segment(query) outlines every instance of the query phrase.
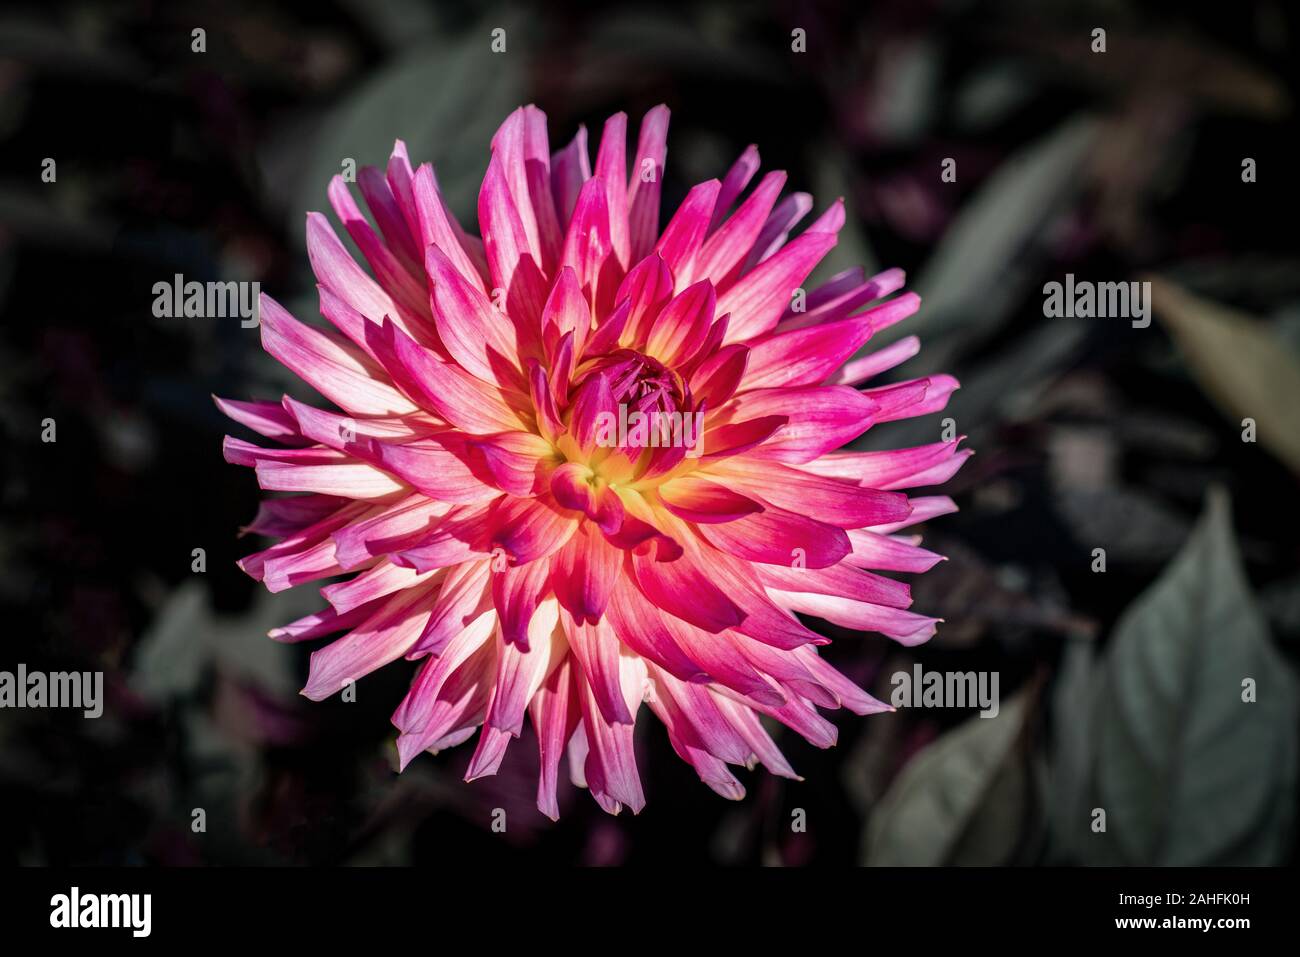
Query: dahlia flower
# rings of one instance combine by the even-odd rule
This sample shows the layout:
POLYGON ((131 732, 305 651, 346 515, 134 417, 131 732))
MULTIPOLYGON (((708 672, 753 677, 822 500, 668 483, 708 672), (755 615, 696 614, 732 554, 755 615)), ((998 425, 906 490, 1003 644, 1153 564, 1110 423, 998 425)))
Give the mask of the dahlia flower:
POLYGON ((821 748, 834 744, 837 730, 816 709, 889 710, 818 656, 826 641, 795 613, 915 645, 932 635, 936 620, 909 610, 909 586, 877 572, 923 572, 941 558, 899 530, 955 509, 949 498, 900 492, 945 481, 969 454, 952 441, 892 451, 836 452, 873 425, 940 410, 957 382, 941 375, 866 389, 859 385, 917 354, 915 337, 851 360, 873 334, 917 311, 898 269, 868 278, 854 268, 805 293, 800 286, 834 243, 846 216, 838 200, 791 239, 813 202, 804 192, 780 197, 787 175, 770 171, 742 198, 760 163, 750 146, 723 177, 695 185, 659 231, 668 110, 660 105, 643 118, 629 177, 625 114, 606 121, 593 168, 584 131, 552 154, 544 114, 531 105, 513 112, 496 133, 478 200, 479 239, 452 217, 429 164, 414 170, 399 140, 385 170, 366 168, 356 177, 370 220, 339 176, 327 196, 370 270, 353 260, 322 213, 307 215, 307 244, 328 329, 302 324, 268 296, 260 298, 261 340, 267 351, 343 411, 326 411, 286 397, 280 403, 216 400, 230 417, 280 445, 269 449, 227 436, 226 460, 253 467, 262 489, 298 494, 265 500, 249 530, 280 540, 239 564, 273 592, 324 578, 327 608, 270 633, 292 643, 347 632, 313 653, 304 695, 318 701, 399 657, 422 662, 394 716, 400 765, 478 736, 466 780, 495 773, 528 717, 540 750, 538 808, 555 819, 561 766, 610 813, 645 804, 633 748, 634 723, 643 704, 663 723, 672 746, 713 791, 737 800, 745 791, 727 766, 761 764, 777 776, 796 777, 761 718, 774 719, 821 748))

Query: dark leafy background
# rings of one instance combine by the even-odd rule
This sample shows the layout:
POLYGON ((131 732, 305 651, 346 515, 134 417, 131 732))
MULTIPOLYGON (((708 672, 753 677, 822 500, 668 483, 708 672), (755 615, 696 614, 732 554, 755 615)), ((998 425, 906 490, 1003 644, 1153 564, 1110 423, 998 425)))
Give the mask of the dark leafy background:
MULTIPOLYGON (((3 431, 3 667, 104 670, 108 707, 97 722, 66 712, 0 711, 0 859, 21 864, 442 863, 476 860, 569 863, 1294 863, 1300 564, 1294 502, 1300 465, 1300 271, 1294 223, 1297 10, 1280 0, 1198 5, 1135 2, 643 3, 512 5, 325 0, 272 6, 241 3, 9 3, 0 17, 0 427, 3 431), (344 156, 375 163, 401 135, 417 161, 433 160, 458 212, 470 213, 491 132, 511 108, 528 101, 546 110, 556 142, 618 110, 673 109, 666 199, 719 172, 750 142, 799 189, 848 199, 849 223, 828 267, 902 265, 926 300, 913 322, 924 350, 904 373, 951 371, 964 382, 947 412, 978 453, 949 488, 963 510, 925 528, 927 544, 951 558, 915 583, 916 608, 947 619, 935 640, 915 650, 832 628, 831 660, 884 697, 897 669, 998 671, 1002 714, 980 721, 970 711, 910 710, 864 719, 836 714, 840 746, 824 753, 782 734, 801 784, 750 773, 744 802, 726 803, 701 786, 649 719, 638 740, 649 805, 639 818, 609 818, 576 793, 553 826, 533 808, 536 757, 526 735, 497 779, 461 784, 469 748, 421 759, 396 776, 388 717, 410 677, 400 664, 361 681, 356 704, 299 698, 308 649, 271 643, 265 630, 316 606, 312 590, 269 597, 233 566, 255 543, 235 538, 258 499, 252 476, 221 461, 222 422, 208 396, 269 397, 299 389, 236 321, 154 319, 152 285, 171 278, 256 280, 304 319, 316 315, 302 225, 344 156), (1067 273, 1101 282, 1153 278, 1159 315, 1147 330, 1120 320, 1044 319, 1042 285, 1067 273), (507 54, 490 53, 489 32, 507 28, 507 54), (1092 807, 1109 813, 1104 836, 1088 829, 1092 807), (506 834, 490 832, 491 808, 508 810, 506 834), (1258 161, 1258 183, 1241 182, 1242 157, 1258 161), (192 28, 207 29, 207 53, 190 52, 192 28), (57 159, 57 183, 40 183, 43 158, 57 159), (1090 31, 1107 29, 1107 53, 1092 54, 1090 31), (39 441, 43 418, 57 420, 57 443, 39 441), (1242 678, 1258 681, 1258 701, 1241 703, 1242 678), (1259 422, 1259 442, 1241 441, 1245 416, 1259 422), (807 30, 808 53, 790 52, 794 28, 807 30), (195 547, 207 549, 207 573, 190 572, 195 547), (943 158, 957 160, 957 182, 940 182, 943 158), (191 831, 193 808, 207 810, 207 832, 191 831), (1107 549, 1106 573, 1092 572, 1093 548, 1107 549), (807 833, 791 831, 794 810, 806 811, 807 833)), ((865 447, 911 445, 939 438, 941 415, 870 431, 865 447)))

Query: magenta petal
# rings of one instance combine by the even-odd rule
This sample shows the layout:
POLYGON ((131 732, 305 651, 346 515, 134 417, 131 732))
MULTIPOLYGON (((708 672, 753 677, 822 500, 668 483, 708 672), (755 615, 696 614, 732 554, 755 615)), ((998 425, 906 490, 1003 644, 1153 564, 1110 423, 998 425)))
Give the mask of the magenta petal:
POLYGON ((666 142, 670 113, 667 107, 661 105, 651 109, 644 117, 640 127, 637 150, 633 165, 627 199, 629 230, 629 262, 638 262, 651 252, 658 234, 660 196, 666 156, 666 142))
POLYGON ((606 621, 593 625, 579 623, 569 617, 567 611, 562 611, 560 617, 572 653, 579 666, 604 722, 629 725, 633 722, 633 712, 624 696, 620 677, 621 660, 619 644, 606 621))
POLYGON ((358 350, 297 321, 275 301, 263 294, 260 301, 260 327, 263 346, 268 352, 331 400, 354 414, 367 415, 399 415, 414 412, 417 408, 388 383, 376 365, 358 350))
MULTIPOLYGON (((703 247, 693 270, 694 278, 711 280, 715 286, 725 289, 735 282, 741 263, 752 248, 786 181, 785 172, 776 171, 767 174, 753 193, 746 200, 738 211, 710 236, 703 247)), ((718 202, 730 201, 726 196, 720 194, 718 202)))
POLYGON ((789 566, 792 562, 803 560, 808 568, 822 568, 834 564, 850 553, 851 547, 846 533, 841 529, 802 515, 776 508, 768 508, 759 513, 747 515, 723 524, 703 524, 699 526, 700 535, 724 552, 754 562, 789 566))
POLYGON ((709 180, 692 188, 665 229, 655 249, 680 284, 703 244, 721 185, 718 180, 709 180))
POLYGON ((622 560, 618 550, 607 543, 602 535, 591 532, 583 524, 553 559, 551 585, 559 602, 577 622, 595 623, 600 620, 609 603, 612 590, 621 570, 622 560))
MULTIPOLYGON (((872 399, 852 388, 837 386, 782 389, 762 389, 743 393, 732 400, 725 411, 733 422, 781 414, 788 416, 787 425, 749 455, 795 464, 809 462, 861 435, 874 422, 877 405, 872 399)), ((706 433, 706 455, 714 448, 706 433)))
POLYGON ((724 486, 700 477, 688 475, 668 482, 659 488, 659 496, 664 506, 677 517, 687 521, 709 524, 731 522, 744 516, 763 511, 763 505, 724 486))
POLYGON ((638 552, 632 552, 631 559, 634 579, 643 595, 659 608, 708 632, 716 632, 739 624, 745 615, 731 599, 713 584, 708 575, 684 555, 671 562, 656 561, 638 552))
POLYGON ((859 528, 898 521, 907 517, 911 510, 905 495, 862 486, 850 480, 813 474, 774 462, 763 462, 734 459, 719 463, 710 470, 719 481, 781 508, 817 516, 822 521, 843 528, 859 528))
POLYGON ((772 330, 789 304, 795 292, 817 264, 837 242, 836 230, 816 231, 811 228, 739 280, 718 301, 718 311, 734 316, 728 336, 728 342, 744 342, 772 330))
POLYGON ((567 227, 570 220, 583 184, 591 177, 590 159, 588 154, 587 133, 585 126, 580 126, 572 141, 566 146, 551 156, 551 186, 560 228, 567 227))
POLYGON ((383 342, 390 349, 394 364, 388 366, 400 375, 399 382, 410 392, 418 397, 433 411, 458 428, 473 434, 483 434, 520 429, 525 425, 516 412, 505 403, 499 394, 455 364, 438 360, 431 352, 420 347, 389 322, 383 329, 383 342))
POLYGON ((551 565, 545 561, 533 561, 526 565, 510 566, 494 571, 492 575, 492 589, 493 599, 498 615, 503 640, 526 651, 529 647, 528 638, 529 624, 548 586, 551 565))
POLYGON ((347 635, 312 654, 309 679, 301 693, 314 700, 321 700, 341 690, 343 686, 400 657, 417 641, 436 601, 436 589, 413 588, 402 592, 385 602, 369 619, 347 635))
POLYGON ((434 317, 442 343, 460 366, 484 382, 518 387, 520 383, 519 344, 515 329, 510 320, 496 309, 488 298, 465 279, 439 247, 430 245, 426 253, 425 264, 433 290, 434 317))
POLYGON ((647 353, 658 358, 667 365, 671 366, 684 354, 689 354, 704 335, 713 321, 716 298, 712 285, 707 282, 699 282, 685 290, 668 303, 661 311, 651 327, 646 346, 647 353))
POLYGON ((607 119, 598 149, 594 173, 595 178, 602 180, 605 185, 610 242, 615 255, 624 268, 629 263, 630 249, 626 169, 626 139, 627 117, 625 113, 615 113, 607 119))
POLYGON ((574 402, 569 430, 584 455, 590 455, 596 448, 603 435, 608 435, 611 425, 617 422, 618 408, 605 373, 597 373, 588 379, 579 391, 574 402))
POLYGON ((520 496, 536 495, 546 486, 545 475, 552 464, 553 450, 549 442, 534 433, 523 431, 513 431, 473 438, 468 445, 480 454, 496 487, 513 495, 520 496))

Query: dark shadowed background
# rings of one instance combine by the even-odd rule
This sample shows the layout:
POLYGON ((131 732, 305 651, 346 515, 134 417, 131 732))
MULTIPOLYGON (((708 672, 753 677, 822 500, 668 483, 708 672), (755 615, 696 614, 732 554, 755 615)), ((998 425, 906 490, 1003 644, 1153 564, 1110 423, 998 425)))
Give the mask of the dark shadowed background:
POLYGON ((25 864, 442 863, 1294 863, 1300 563, 1295 504, 1300 458, 1300 259, 1295 222, 1298 9, 1280 0, 1198 5, 1136 2, 634 3, 521 5, 320 0, 309 3, 8 3, 0 17, 0 502, 1 668, 103 670, 106 713, 0 710, 0 861, 25 864), (729 804, 701 785, 653 720, 639 721, 639 761, 649 803, 640 817, 607 818, 586 795, 571 791, 554 826, 534 809, 536 758, 529 732, 495 779, 461 783, 471 747, 419 759, 398 777, 389 720, 415 665, 395 664, 360 682, 356 703, 299 698, 310 647, 274 644, 265 631, 322 604, 311 586, 272 597, 234 567, 258 542, 237 537, 260 496, 251 472, 222 462, 223 420, 208 397, 274 398, 301 388, 235 319, 155 319, 151 309, 159 280, 254 280, 304 320, 318 314, 302 229, 344 159, 381 163, 400 136, 415 162, 433 161, 454 208, 469 224, 491 134, 512 108, 533 101, 547 113, 554 145, 614 112, 671 106, 665 209, 755 143, 766 167, 788 169, 790 188, 848 200, 849 223, 822 272, 901 265, 924 300, 919 315, 890 333, 921 335, 923 352, 898 376, 950 371, 964 383, 945 413, 869 431, 864 448, 937 442, 946 416, 978 453, 947 488, 963 510, 925 527, 926 545, 951 559, 914 582, 915 609, 947 620, 919 649, 830 627, 829 659, 884 699, 893 673, 912 669, 998 673, 1001 714, 916 709, 862 719, 836 711, 840 745, 820 752, 787 731, 778 739, 805 782, 741 772, 749 796, 729 804), (1068 274, 1091 281, 1153 280, 1157 314, 1146 329, 1122 319, 1045 318, 1043 286, 1068 274), (490 831, 494 807, 508 810, 506 834, 490 831), (206 30, 206 53, 192 52, 192 29, 206 30), (489 47, 496 27, 506 29, 506 53, 489 47), (192 572, 193 549, 206 550, 206 573, 192 572))

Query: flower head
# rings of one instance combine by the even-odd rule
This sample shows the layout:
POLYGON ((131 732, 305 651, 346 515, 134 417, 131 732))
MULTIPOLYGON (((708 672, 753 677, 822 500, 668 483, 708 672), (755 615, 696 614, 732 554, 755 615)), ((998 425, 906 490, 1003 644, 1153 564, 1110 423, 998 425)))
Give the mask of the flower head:
POLYGON ((399 141, 385 170, 363 169, 356 180, 375 225, 366 219, 341 177, 330 183, 329 200, 370 268, 351 258, 323 214, 309 214, 306 240, 329 330, 303 324, 265 295, 259 310, 264 348, 343 411, 325 411, 285 397, 282 403, 217 400, 229 416, 282 446, 268 449, 227 437, 227 460, 254 467, 262 489, 298 494, 265 500, 250 530, 280 539, 240 565, 273 591, 351 573, 320 590, 329 608, 271 632, 282 642, 346 633, 313 653, 305 695, 317 701, 400 657, 422 662, 394 717, 401 763, 478 737, 467 778, 494 773, 528 718, 540 747, 539 808, 555 818, 560 765, 610 813, 645 803, 633 749, 633 725, 643 703, 661 720, 675 750, 723 797, 744 795, 728 766, 762 764, 775 775, 795 776, 759 717, 776 719, 821 748, 835 743, 835 728, 816 709, 889 710, 818 656, 825 639, 802 624, 795 612, 914 644, 933 634, 935 620, 908 610, 909 587, 877 571, 924 571, 940 559, 897 531, 955 508, 948 497, 911 497, 898 490, 945 482, 968 455, 955 441, 893 451, 836 452, 875 424, 940 410, 957 382, 942 375, 868 389, 859 385, 917 353, 914 337, 852 359, 873 334, 916 311, 897 269, 869 278, 851 268, 805 294, 800 286, 835 242, 845 214, 838 200, 791 238, 813 202, 802 192, 780 199, 786 174, 770 171, 742 198, 759 165, 751 146, 723 178, 696 185, 659 231, 668 110, 658 106, 644 117, 628 177, 625 115, 609 118, 592 168, 583 132, 551 154, 544 115, 533 106, 516 110, 497 132, 477 205, 481 240, 466 232, 449 213, 430 165, 413 169, 399 141))

